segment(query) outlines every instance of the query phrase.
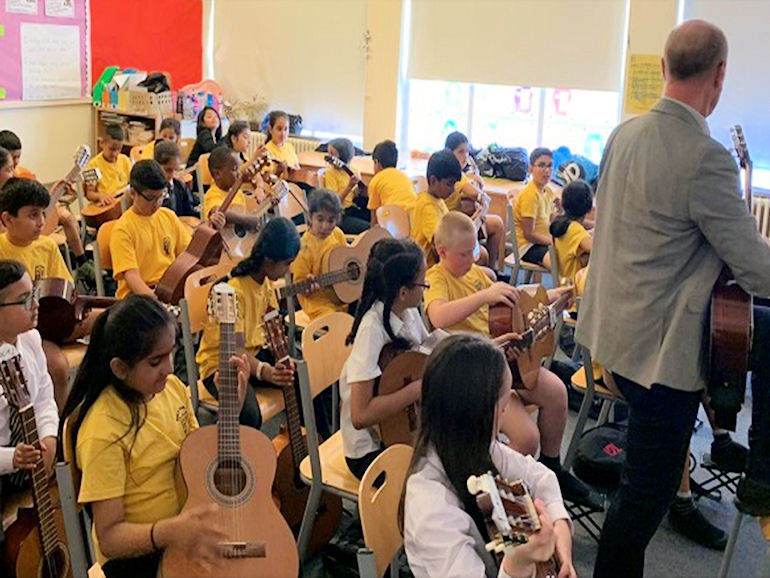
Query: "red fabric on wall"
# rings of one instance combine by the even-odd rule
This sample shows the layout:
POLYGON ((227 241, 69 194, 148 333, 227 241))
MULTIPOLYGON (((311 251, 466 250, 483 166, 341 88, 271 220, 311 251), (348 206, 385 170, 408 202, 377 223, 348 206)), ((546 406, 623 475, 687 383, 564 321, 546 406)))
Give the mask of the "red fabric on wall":
POLYGON ((122 68, 136 68, 142 70, 168 72, 171 77, 172 89, 177 89, 187 84, 200 82, 202 75, 202 0, 90 0, 92 83, 96 82, 106 67, 116 65, 122 68))

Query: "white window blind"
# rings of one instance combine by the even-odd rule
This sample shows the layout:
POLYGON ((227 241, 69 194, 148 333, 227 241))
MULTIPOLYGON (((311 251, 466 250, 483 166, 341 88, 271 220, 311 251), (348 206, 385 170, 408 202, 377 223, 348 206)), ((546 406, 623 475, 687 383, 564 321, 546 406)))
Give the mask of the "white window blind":
MULTIPOLYGON (((767 96, 770 92, 770 77, 767 73, 767 55, 770 48, 770 39, 767 33, 767 24, 770 20, 770 3, 766 0, 689 0, 684 17, 704 19, 720 27, 726 35, 728 43, 728 56, 725 82, 719 104, 708 120, 713 137, 728 147, 732 146, 729 129, 734 123, 743 125, 748 147, 757 169, 770 170, 770 119, 767 96)), ((766 176, 758 181, 759 175, 755 174, 755 186, 770 187, 770 179, 766 176)))
POLYGON ((408 74, 410 78, 519 86, 557 87, 592 90, 619 91, 627 7, 627 0, 459 0, 412 0, 411 43, 408 74))
POLYGON ((214 6, 213 47, 214 77, 221 85, 228 98, 246 100, 257 93, 265 97, 271 109, 280 109, 303 116, 303 127, 315 132, 357 136, 362 135, 365 88, 365 56, 362 44, 366 27, 366 2, 343 0, 216 0, 214 6))

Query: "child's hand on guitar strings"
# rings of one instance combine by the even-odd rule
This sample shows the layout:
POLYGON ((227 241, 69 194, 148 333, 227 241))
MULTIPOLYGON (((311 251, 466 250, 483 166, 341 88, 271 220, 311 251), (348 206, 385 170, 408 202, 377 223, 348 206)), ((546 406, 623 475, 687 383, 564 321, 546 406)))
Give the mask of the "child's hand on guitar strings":
POLYGON ((308 275, 307 279, 310 283, 310 287, 308 291, 308 294, 316 293, 322 289, 320 285, 320 284, 315 281, 315 277, 312 275, 308 275))
POLYGON ((514 361, 520 357, 524 350, 518 347, 517 344, 523 340, 522 336, 517 333, 511 332, 500 335, 492 340, 497 346, 502 347, 507 361, 510 362, 514 361))
POLYGON ((209 217, 209 221, 212 227, 213 228, 218 231, 224 228, 226 224, 226 218, 225 214, 217 210, 215 210, 210 212, 209 217))
POLYGON ((29 470, 34 469, 38 461, 41 457, 41 451, 36 449, 34 446, 20 442, 16 447, 14 451, 12 462, 13 467, 18 470, 29 470))
POLYGON ((218 515, 221 509, 218 504, 204 504, 184 511, 172 519, 174 523, 174 529, 167 533, 170 544, 184 551, 189 558, 196 560, 205 569, 210 569, 223 559, 221 543, 228 539, 218 515))
POLYGON ((508 283, 504 282, 498 281, 483 291, 486 303, 490 305, 494 305, 500 303, 513 307, 518 303, 519 295, 519 290, 508 283))
POLYGON ((530 535, 527 543, 515 547, 511 553, 506 553, 502 564, 507 574, 515 576, 523 574, 522 570, 532 567, 535 563, 548 561, 554 555, 556 538, 553 525, 544 503, 541 499, 535 499, 534 503, 540 522, 540 529, 530 535))
MULTIPOLYGON (((231 364, 235 366, 237 370, 237 378, 239 406, 242 406, 247 390, 247 386, 250 376, 250 365, 248 355, 244 353, 240 356, 232 356, 229 360, 231 364)), ((214 382, 219 390, 220 385, 219 370, 214 374, 214 382)))
POLYGON ((101 193, 93 193, 96 199, 95 203, 99 206, 106 206, 112 203, 113 199, 110 195, 105 194, 101 193))
POLYGON ((279 364, 275 366, 266 364, 263 369, 263 380, 283 387, 293 385, 294 381, 294 364, 290 362, 288 365, 279 364))

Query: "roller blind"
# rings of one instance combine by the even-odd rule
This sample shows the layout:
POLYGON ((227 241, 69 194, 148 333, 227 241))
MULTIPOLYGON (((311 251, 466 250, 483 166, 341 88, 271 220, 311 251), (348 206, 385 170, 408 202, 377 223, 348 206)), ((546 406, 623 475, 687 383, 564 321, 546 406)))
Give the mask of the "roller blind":
MULTIPOLYGON (((686 18, 698 18, 710 21, 722 29, 728 39, 728 55, 725 81, 719 104, 708 120, 713 137, 727 146, 732 146, 728 128, 734 124, 742 124, 755 168, 770 169, 770 115, 768 115, 767 96, 770 92, 770 77, 767 73, 767 55, 770 48, 770 40, 767 34, 767 24, 770 20, 770 3, 766 0, 690 0, 685 11, 686 18)), ((766 181, 760 185, 767 187, 770 183, 766 181)))
POLYGON ((626 0, 473 0, 412 0, 411 41, 408 73, 411 78, 519 86, 532 86, 614 91, 619 91, 627 5, 626 0))
POLYGON ((214 8, 213 45, 214 78, 221 84, 227 98, 247 100, 257 93, 264 95, 271 108, 302 115, 304 127, 315 131, 356 136, 362 135, 365 86, 365 57, 362 45, 366 24, 366 2, 343 0, 215 0, 214 8))

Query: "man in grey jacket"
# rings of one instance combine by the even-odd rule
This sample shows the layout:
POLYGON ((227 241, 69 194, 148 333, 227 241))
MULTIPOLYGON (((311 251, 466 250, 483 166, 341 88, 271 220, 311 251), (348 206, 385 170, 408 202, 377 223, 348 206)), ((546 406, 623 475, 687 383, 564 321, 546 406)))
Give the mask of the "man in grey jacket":
MULTIPOLYGON (((674 29, 667 40, 663 62, 664 96, 651 112, 621 124, 609 138, 602 162, 597 195, 597 222, 589 274, 575 339, 590 348, 594 358, 611 371, 630 407, 626 462, 619 492, 605 519, 594 576, 643 576, 644 551, 675 496, 707 374, 707 322, 711 291, 725 263, 743 289, 754 295, 770 296, 770 248, 757 232, 756 225, 740 195, 738 169, 731 155, 710 136, 706 119, 719 102, 726 69, 727 43, 723 32, 707 22, 691 20, 674 29)), ((770 515, 770 309, 755 306, 755 328, 752 355, 753 414, 746 473, 739 486, 738 507, 751 514, 770 515)))

